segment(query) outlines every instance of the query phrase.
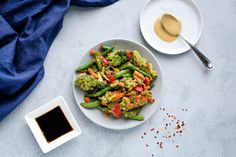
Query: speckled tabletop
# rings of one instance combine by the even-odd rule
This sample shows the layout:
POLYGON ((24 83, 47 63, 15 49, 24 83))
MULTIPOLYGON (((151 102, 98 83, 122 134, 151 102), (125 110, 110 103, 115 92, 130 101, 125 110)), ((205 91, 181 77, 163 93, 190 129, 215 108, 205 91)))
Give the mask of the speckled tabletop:
POLYGON ((236 153, 236 82, 236 55, 235 51, 236 39, 236 4, 235 0, 209 0, 205 1, 201 0, 196 0, 204 16, 204 29, 200 40, 197 46, 215 63, 215 69, 210 72, 206 72, 194 54, 190 52, 181 55, 171 56, 161 54, 152 49, 143 39, 139 27, 139 14, 146 0, 121 0, 115 4, 104 8, 85 8, 71 7, 65 16, 63 28, 53 43, 51 47, 45 63, 45 77, 29 97, 5 119, 0 122, 0 157, 17 157, 21 156, 28 157, 46 156, 57 157, 61 156, 66 157, 108 157, 112 156, 117 157, 146 157, 154 155, 160 157, 234 157, 236 153), (142 125, 133 129, 122 131, 114 131, 102 128, 96 125, 87 119, 79 109, 73 97, 71 83, 74 70, 80 59, 82 53, 99 41, 111 38, 118 38, 120 37, 135 40, 142 43, 150 49, 160 61, 164 78, 164 88, 161 106, 178 117, 186 122, 186 130, 179 136, 175 138, 175 144, 169 139, 164 138, 160 133, 155 140, 150 131, 151 128, 160 129, 163 124, 163 119, 165 116, 162 111, 158 110, 149 120, 142 125), (24 115, 60 95, 64 96, 67 102, 83 132, 81 136, 72 140, 47 154, 43 154, 35 140, 31 132, 24 119, 24 115), (163 146, 162 150, 156 143, 156 141, 163 141, 163 146), (141 137, 145 131, 148 134, 142 139, 141 137), (184 113, 182 109, 189 109, 184 113), (176 149, 176 142, 180 146, 176 149), (149 147, 144 146, 148 143, 149 147))

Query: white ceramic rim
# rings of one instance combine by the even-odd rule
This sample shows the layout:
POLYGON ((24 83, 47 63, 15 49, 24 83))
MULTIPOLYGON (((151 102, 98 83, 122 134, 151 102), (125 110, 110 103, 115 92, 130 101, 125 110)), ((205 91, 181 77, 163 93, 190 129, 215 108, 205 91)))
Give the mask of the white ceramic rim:
MULTIPOLYGON (((121 40, 129 42, 132 42, 140 46, 146 50, 154 59, 157 63, 160 70, 158 72, 159 75, 158 76, 160 80, 161 84, 160 83, 161 88, 160 89, 159 100, 159 104, 160 104, 162 96, 163 84, 163 73, 161 72, 161 68, 160 64, 158 60, 153 54, 150 50, 140 43, 136 41, 130 39, 120 38, 110 38, 112 39, 107 39, 97 43, 90 47, 91 48, 96 47, 96 46, 101 44, 102 43, 114 40, 121 40)), ((74 78, 73 76, 72 81, 73 94, 77 104, 79 107, 81 111, 85 116, 86 117, 91 121, 96 124, 104 128, 115 130, 125 130, 133 128, 138 126, 142 124, 148 120, 157 110, 157 109, 151 114, 142 121, 132 126, 124 128, 116 128, 110 127, 101 123, 95 122, 92 118, 87 116, 83 111, 83 107, 80 104, 80 102, 77 97, 75 93, 74 82, 74 78)), ((82 56, 80 60, 82 60, 82 59, 86 54, 82 56)))
MULTIPOLYGON (((148 42, 148 38, 144 35, 143 31, 145 31, 143 27, 142 29, 142 20, 143 14, 148 4, 152 1, 154 0, 147 0, 147 1, 144 5, 140 14, 139 22, 141 33, 146 42, 153 48, 159 52, 165 54, 172 55, 176 55, 181 54, 187 52, 192 48, 188 47, 190 48, 185 51, 179 52, 176 51, 176 53, 171 53, 163 51, 160 47, 156 46, 153 44, 148 42)), ((194 8, 195 6, 197 10, 200 17, 200 31, 198 35, 197 39, 195 43, 191 43, 194 45, 196 45, 200 39, 201 35, 202 35, 203 27, 203 18, 202 13, 200 9, 196 3, 192 0, 188 0, 189 2, 193 4, 194 8)))

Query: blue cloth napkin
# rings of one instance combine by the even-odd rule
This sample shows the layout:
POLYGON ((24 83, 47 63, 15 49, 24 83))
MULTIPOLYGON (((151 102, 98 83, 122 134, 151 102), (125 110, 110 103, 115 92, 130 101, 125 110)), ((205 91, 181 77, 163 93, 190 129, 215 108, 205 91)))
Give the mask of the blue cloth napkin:
POLYGON ((44 72, 43 63, 51 44, 62 27, 63 16, 64 16, 69 6, 74 5, 88 7, 88 6, 95 7, 99 7, 108 5, 117 1, 118 0, 41 0, 2 0, 0 3, 0 121, 5 117, 27 97, 37 85, 44 76, 44 72))

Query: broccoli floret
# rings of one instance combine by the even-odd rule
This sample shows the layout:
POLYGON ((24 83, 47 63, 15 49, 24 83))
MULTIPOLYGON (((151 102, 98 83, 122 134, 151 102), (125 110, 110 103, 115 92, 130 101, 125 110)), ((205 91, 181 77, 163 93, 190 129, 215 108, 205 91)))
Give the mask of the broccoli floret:
POLYGON ((112 61, 112 60, 114 57, 118 52, 119 51, 115 51, 110 53, 109 53, 106 59, 110 61, 112 61))
POLYGON ((105 92, 107 93, 103 96, 99 98, 101 102, 102 105, 104 106, 108 106, 109 103, 112 102, 112 98, 115 96, 113 95, 112 94, 109 90, 108 92, 105 92))
POLYGON ((111 61, 111 64, 113 67, 117 67, 124 63, 128 61, 127 55, 126 52, 122 51, 114 51, 116 52, 110 53, 107 58, 107 59, 111 61))
POLYGON ((84 90, 88 91, 89 90, 94 90, 97 86, 99 83, 96 79, 91 76, 84 73, 85 74, 80 74, 77 78, 74 83, 75 85, 75 86, 79 87, 84 90))
POLYGON ((133 58, 136 65, 140 67, 146 67, 146 61, 147 63, 146 59, 142 58, 142 57, 139 53, 138 51, 134 50, 133 53, 133 58))
POLYGON ((124 87, 129 91, 131 91, 136 85, 137 87, 137 81, 134 79, 128 77, 124 77, 126 78, 121 79, 121 83, 122 82, 126 85, 124 87))

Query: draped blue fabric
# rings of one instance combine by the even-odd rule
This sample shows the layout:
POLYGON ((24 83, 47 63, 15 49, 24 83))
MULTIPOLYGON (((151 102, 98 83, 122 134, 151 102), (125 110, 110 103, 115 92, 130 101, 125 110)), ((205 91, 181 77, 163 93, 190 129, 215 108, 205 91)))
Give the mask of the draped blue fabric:
POLYGON ((1 0, 0 3, 0 121, 5 117, 27 97, 37 85, 44 76, 44 72, 43 63, 51 44, 62 27, 63 16, 64 16, 69 6, 72 5, 88 7, 99 7, 108 5, 117 1, 118 0, 41 0, 1 0))

